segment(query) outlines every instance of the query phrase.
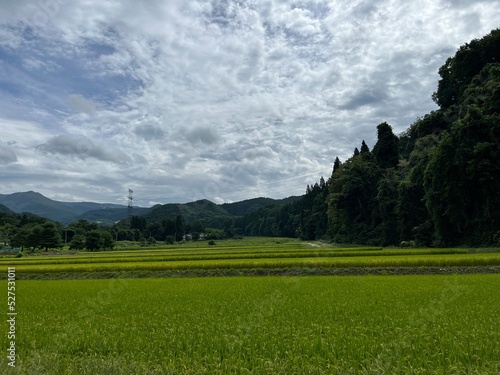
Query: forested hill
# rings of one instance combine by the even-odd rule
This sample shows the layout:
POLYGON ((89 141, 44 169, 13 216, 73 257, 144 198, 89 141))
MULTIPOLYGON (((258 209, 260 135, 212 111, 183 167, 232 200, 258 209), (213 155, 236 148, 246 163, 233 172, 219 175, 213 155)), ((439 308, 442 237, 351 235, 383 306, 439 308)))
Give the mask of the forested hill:
POLYGON ((267 207, 238 220, 235 225, 247 235, 299 236, 305 239, 324 238, 340 243, 387 245, 411 244, 448 246, 457 245, 500 245, 500 28, 482 38, 463 45, 439 70, 440 80, 433 98, 440 108, 417 120, 403 134, 396 136, 388 123, 377 125, 378 139, 371 152, 363 140, 359 150, 355 149, 351 158, 342 162, 337 157, 330 178, 308 187, 306 195, 300 200, 284 206, 267 207))

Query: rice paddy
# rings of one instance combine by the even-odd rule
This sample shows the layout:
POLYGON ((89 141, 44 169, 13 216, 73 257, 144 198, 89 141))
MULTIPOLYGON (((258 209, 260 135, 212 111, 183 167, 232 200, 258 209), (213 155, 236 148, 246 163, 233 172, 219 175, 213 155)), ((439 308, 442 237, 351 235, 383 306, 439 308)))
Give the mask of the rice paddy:
MULTIPOLYGON (((0 365, 0 374, 336 374, 500 374, 500 306, 500 273, 461 275, 245 277, 165 278, 131 278, 126 272, 138 269, 241 269, 287 267, 331 268, 340 267, 463 267, 490 266, 498 272, 499 254, 496 250, 483 251, 464 249, 400 249, 320 247, 293 241, 278 243, 237 244, 228 241, 211 248, 202 245, 57 256, 37 256, 0 259, 1 272, 6 275, 7 267, 15 267, 17 280, 16 291, 17 303, 16 368, 8 367, 5 358, 0 365), (79 274, 99 270, 121 270, 125 278, 85 280, 57 280, 64 271, 79 274), (51 274, 51 280, 25 280, 22 275, 51 274)), ((2 335, 2 349, 5 353, 9 347, 8 335, 2 335)), ((7 291, 7 280, 1 280, 0 287, 7 291)))
POLYGON ((154 249, 121 251, 94 253, 84 253, 68 256, 32 256, 20 258, 0 258, 0 272, 5 270, 10 266, 15 266, 20 275, 43 273, 116 272, 181 270, 227 270, 308 268, 395 267, 473 267, 500 266, 500 252, 472 252, 466 249, 390 249, 357 247, 341 248, 287 240, 283 242, 277 241, 263 243, 257 240, 254 244, 248 241, 240 245, 237 241, 225 241, 214 247, 186 246, 159 247, 154 249))

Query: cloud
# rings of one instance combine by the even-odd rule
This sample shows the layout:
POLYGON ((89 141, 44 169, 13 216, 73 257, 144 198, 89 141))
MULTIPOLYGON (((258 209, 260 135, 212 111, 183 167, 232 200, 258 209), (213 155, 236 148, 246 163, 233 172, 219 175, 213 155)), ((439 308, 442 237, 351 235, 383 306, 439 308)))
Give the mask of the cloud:
POLYGON ((92 100, 88 99, 83 96, 79 94, 71 94, 69 95, 68 96, 68 100, 72 108, 77 111, 89 114, 94 114, 96 111, 96 105, 92 100))
POLYGON ((321 24, 319 20, 314 18, 309 10, 300 8, 294 8, 280 15, 279 19, 284 26, 292 31, 304 36, 307 36, 319 33, 321 28, 321 24))
POLYGON ((5 146, 0 144, 0 164, 7 164, 17 162, 17 157, 15 153, 9 148, 11 147, 5 146))
MULTIPOLYGON (((27 185, 36 190, 37 179, 48 193, 94 199, 100 194, 104 200, 116 201, 123 186, 134 186, 138 204, 200 198, 238 200, 263 195, 279 198, 289 194, 300 194, 321 175, 328 178, 335 157, 345 160, 364 139, 371 148, 376 141, 376 125, 387 120, 397 133, 407 128, 414 120, 437 107, 430 97, 437 87, 439 67, 464 43, 483 36, 498 25, 499 1, 419 0, 411 2, 326 0, 252 1, 152 0, 145 4, 130 0, 116 1, 59 0, 47 1, 10 0, 3 5, 0 17, 0 125, 3 143, 11 144, 17 160, 1 167, 12 172, 1 180, 9 189, 24 190, 27 185)), ((12 154, 3 152, 2 160, 13 160, 12 154)))
POLYGON ((186 139, 192 143, 200 143, 200 142, 204 144, 209 145, 215 144, 219 140, 219 136, 216 130, 210 127, 206 126, 199 126, 189 130, 186 134, 186 139))
POLYGON ((128 164, 130 161, 130 157, 118 150, 112 150, 104 145, 94 144, 91 140, 84 136, 66 135, 59 135, 52 138, 46 143, 40 145, 36 148, 44 154, 57 154, 65 156, 75 157, 84 160, 88 158, 93 158, 101 161, 112 162, 118 164, 128 164))
POLYGON ((387 98, 387 95, 383 89, 383 87, 375 87, 371 88, 367 87, 363 88, 349 96, 345 102, 338 107, 345 110, 353 110, 364 106, 368 106, 377 104, 383 101, 387 98))
POLYGON ((161 140, 165 135, 165 134, 164 130, 159 127, 152 125, 138 125, 133 131, 135 134, 147 141, 156 140, 161 140))

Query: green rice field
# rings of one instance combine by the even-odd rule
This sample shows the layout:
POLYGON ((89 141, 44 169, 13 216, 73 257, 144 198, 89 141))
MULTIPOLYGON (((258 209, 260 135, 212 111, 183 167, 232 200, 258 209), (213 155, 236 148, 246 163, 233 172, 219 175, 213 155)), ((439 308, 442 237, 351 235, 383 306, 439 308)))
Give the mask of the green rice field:
MULTIPOLYGON (((228 241, 209 247, 202 244, 97 253, 80 253, 72 255, 40 255, 17 258, 0 257, 0 265, 3 276, 0 285, 7 295, 7 267, 16 267, 16 368, 9 367, 6 354, 0 363, 0 374, 396 374, 500 374, 500 274, 498 270, 500 259, 498 249, 413 249, 339 248, 322 244, 258 239, 244 242, 228 241), (312 269, 344 267, 451 267, 451 275, 278 276, 133 278, 128 272, 137 269, 233 269, 305 267, 312 269), (103 271, 113 271, 108 279, 78 279, 79 274, 103 271), (455 267, 475 269, 490 267, 491 273, 453 274, 455 267), (27 280, 23 276, 44 274, 43 279, 27 280), (72 280, 59 278, 69 272, 75 275, 72 280)), ((6 321, 2 338, 2 351, 8 353, 10 341, 7 337, 9 327, 6 321)), ((8 313, 6 296, 3 312, 8 313)))
POLYGON ((18 367, 9 373, 26 374, 361 374, 498 374, 500 370, 500 303, 498 288, 500 275, 463 275, 456 276, 279 277, 188 278, 178 279, 44 280, 18 282, 18 367))

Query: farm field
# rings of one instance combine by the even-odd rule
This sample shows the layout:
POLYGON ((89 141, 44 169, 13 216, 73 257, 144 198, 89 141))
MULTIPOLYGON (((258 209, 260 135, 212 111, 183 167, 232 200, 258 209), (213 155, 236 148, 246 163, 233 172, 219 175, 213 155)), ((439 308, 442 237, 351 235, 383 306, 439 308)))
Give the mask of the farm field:
MULTIPOLYGON (((498 290, 500 274, 448 276, 242 277, 85 280, 20 280, 17 284, 18 305, 17 367, 12 371, 3 363, 0 372, 16 374, 348 374, 398 373, 413 374, 500 374, 500 301, 498 290)), ((2 350, 7 350, 7 338, 2 334, 2 350)), ((6 280, 0 286, 6 289, 6 280)))
POLYGON ((500 252, 496 249, 467 249, 463 248, 449 249, 383 249, 379 247, 336 247, 318 243, 307 243, 296 240, 251 238, 244 240, 219 241, 216 246, 209 246, 204 242, 141 249, 101 252, 83 252, 71 255, 48 256, 43 254, 18 258, 0 258, 0 272, 4 275, 8 267, 15 267, 20 278, 57 278, 63 274, 67 277, 77 278, 84 273, 91 277, 104 273, 109 277, 137 277, 139 271, 144 274, 161 272, 166 275, 175 271, 209 271, 216 275, 225 275, 228 270, 241 271, 247 275, 252 270, 269 270, 306 269, 313 273, 317 270, 360 268, 411 268, 415 269, 433 267, 483 267, 490 267, 497 273, 500 265, 500 252))
MULTIPOLYGON (((17 361, 15 369, 9 368, 4 357, 0 374, 347 374, 500 374, 500 293, 500 254, 498 249, 384 249, 377 247, 337 247, 318 242, 309 243, 287 239, 250 238, 245 240, 219 241, 214 247, 202 242, 107 252, 46 254, 0 258, 0 287, 7 291, 7 267, 16 267, 16 335, 17 361), (345 269, 358 276, 317 276, 345 269), (392 270, 397 270, 396 275, 382 276, 392 270), (445 275, 427 275, 428 270, 445 275), (284 276, 254 276, 274 273, 284 276), (378 269, 376 276, 369 273, 378 269)), ((7 352, 9 342, 5 333, 2 337, 2 351, 7 352)))

